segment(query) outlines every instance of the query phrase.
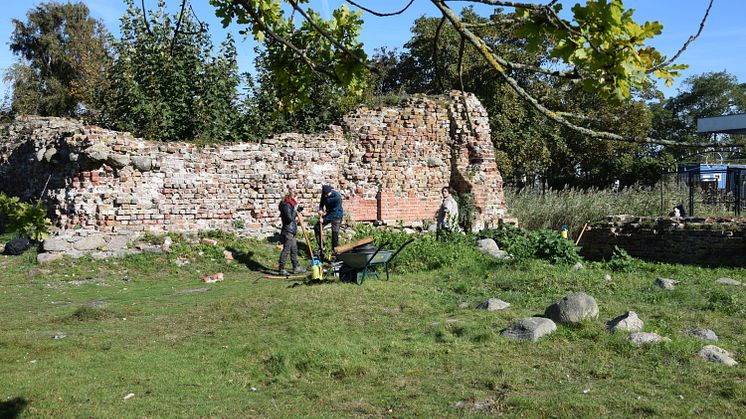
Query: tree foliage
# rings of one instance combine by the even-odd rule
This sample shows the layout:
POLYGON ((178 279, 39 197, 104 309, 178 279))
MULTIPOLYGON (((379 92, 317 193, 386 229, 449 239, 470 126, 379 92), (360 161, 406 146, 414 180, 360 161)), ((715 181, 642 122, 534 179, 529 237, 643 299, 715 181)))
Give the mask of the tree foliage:
POLYGON ((11 82, 13 90, 12 109, 16 113, 62 116, 70 116, 95 110, 97 106, 97 92, 105 88, 106 82, 105 74, 109 61, 107 46, 108 33, 101 22, 90 17, 88 8, 82 3, 69 3, 45 2, 27 12, 27 22, 12 19, 14 28, 10 41, 10 50, 22 59, 13 65, 5 75, 5 79, 11 82))
MULTIPOLYGON (((658 136, 666 136, 682 144, 701 142, 702 136, 697 135, 697 119, 701 118, 746 112, 746 83, 740 83, 735 76, 724 71, 701 74, 689 77, 682 84, 677 95, 652 105, 653 119, 653 133, 658 136)), ((711 146, 727 152, 730 148, 726 144, 742 141, 743 136, 738 136, 726 134, 709 134, 711 146)), ((680 159, 692 154, 686 147, 669 147, 665 152, 674 159, 680 159)))
MULTIPOLYGON (((658 22, 635 23, 632 11, 624 7, 622 0, 589 0, 572 8, 570 20, 559 17, 563 5, 556 0, 543 4, 489 0, 474 0, 466 1, 513 9, 514 13, 503 15, 484 23, 475 24, 466 17, 461 17, 443 0, 429 0, 441 13, 443 19, 434 38, 440 38, 442 24, 451 26, 457 35, 457 39, 444 41, 451 46, 459 45, 458 62, 463 63, 464 46, 470 45, 476 53, 474 57, 484 64, 537 112, 566 128, 598 140, 656 144, 675 144, 670 140, 650 138, 644 133, 619 133, 593 128, 549 106, 545 98, 525 87, 518 75, 537 80, 547 77, 568 81, 605 100, 620 103, 630 100, 636 91, 647 89, 659 78, 670 84, 683 66, 672 63, 699 33, 693 35, 676 55, 669 60, 646 43, 663 29, 658 22), (547 58, 537 63, 529 53, 528 60, 509 56, 499 47, 506 42, 501 39, 496 42, 484 28, 491 26, 498 31, 509 28, 517 37, 507 42, 524 42, 532 53, 547 58)), ((324 23, 313 10, 304 6, 309 0, 211 0, 225 26, 234 21, 241 25, 270 51, 271 61, 282 65, 270 66, 288 88, 287 107, 310 100, 308 86, 315 76, 322 75, 354 92, 364 79, 362 72, 370 66, 356 37, 362 24, 359 12, 350 12, 345 4, 335 11, 333 20, 324 23), (300 23, 295 22, 296 12, 299 16, 300 23)), ((352 5, 375 15, 384 16, 400 13, 413 3, 409 1, 400 12, 382 13, 366 8, 351 0, 346 0, 352 5)), ((432 74, 425 73, 425 83, 438 80, 439 64, 433 59, 432 74)), ((700 27, 700 32, 712 5, 711 1, 700 27)), ((432 56, 437 56, 440 48, 433 48, 432 56)), ((432 45, 440 46, 440 40, 432 45)))
POLYGON ((158 9, 147 14, 135 6, 132 0, 127 0, 129 7, 120 22, 121 39, 114 43, 115 60, 108 74, 111 87, 106 96, 102 122, 117 129, 126 130, 149 139, 166 141, 181 140, 215 141, 233 138, 237 122, 238 86, 240 82, 237 67, 234 41, 230 36, 222 43, 218 53, 214 56, 214 47, 204 24, 198 25, 191 16, 182 10, 181 15, 171 16, 166 12, 164 0, 159 1, 158 9))

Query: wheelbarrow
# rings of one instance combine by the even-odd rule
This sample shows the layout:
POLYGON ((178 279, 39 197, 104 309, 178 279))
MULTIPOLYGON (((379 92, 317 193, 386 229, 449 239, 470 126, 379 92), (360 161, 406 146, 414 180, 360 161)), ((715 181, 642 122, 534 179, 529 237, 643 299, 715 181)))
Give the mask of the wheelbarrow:
POLYGON ((386 280, 389 280, 389 265, 392 261, 404 248, 415 240, 414 238, 406 242, 396 251, 383 249, 389 244, 387 243, 378 248, 371 244, 365 245, 336 255, 336 261, 334 264, 334 272, 343 280, 353 281, 360 285, 364 282, 365 278, 369 275, 381 279, 375 269, 383 264, 386 274, 386 280))

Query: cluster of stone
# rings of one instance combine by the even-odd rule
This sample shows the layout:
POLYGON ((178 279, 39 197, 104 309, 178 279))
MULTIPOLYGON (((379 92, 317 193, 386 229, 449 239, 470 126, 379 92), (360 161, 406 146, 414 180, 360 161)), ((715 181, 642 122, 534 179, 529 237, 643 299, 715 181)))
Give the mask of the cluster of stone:
POLYGON ((505 212, 501 177, 496 167, 486 111, 473 95, 454 92, 442 99, 414 98, 397 107, 373 109, 362 107, 344 117, 339 124, 318 135, 283 134, 252 143, 245 142, 214 145, 199 145, 177 142, 157 143, 67 119, 32 117, 20 118, 4 128, 0 140, 0 191, 30 199, 38 197, 49 177, 49 184, 44 196, 54 222, 64 231, 78 229, 110 233, 150 231, 196 231, 210 229, 238 230, 246 235, 263 236, 274 234, 278 220, 278 203, 291 187, 302 205, 313 208, 319 203, 321 185, 330 184, 342 194, 349 221, 418 226, 434 218, 441 201, 440 188, 450 185, 458 191, 472 193, 476 206, 474 228, 496 226, 505 212))
POLYGON ((643 260, 677 263, 688 263, 733 266, 746 266, 746 220, 725 218, 665 217, 640 217, 627 215, 608 216, 604 221, 593 224, 585 232, 580 243, 582 256, 592 260, 607 259, 611 257, 616 246, 627 251, 630 255, 643 260))

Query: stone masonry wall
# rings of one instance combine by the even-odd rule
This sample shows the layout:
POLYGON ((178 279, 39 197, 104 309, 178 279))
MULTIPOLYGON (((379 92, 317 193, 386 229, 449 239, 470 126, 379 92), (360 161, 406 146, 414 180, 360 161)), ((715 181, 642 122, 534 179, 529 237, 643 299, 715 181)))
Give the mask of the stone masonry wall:
POLYGON ((178 142, 158 143, 66 119, 34 117, 21 118, 4 128, 0 138, 0 191, 30 199, 39 197, 48 178, 50 183, 43 197, 56 224, 63 230, 77 229, 111 233, 141 231, 194 231, 210 229, 240 230, 250 235, 268 235, 276 232, 278 203, 289 186, 294 187, 301 203, 313 213, 320 197, 321 184, 330 183, 342 194, 348 221, 394 223, 416 226, 433 219, 441 201, 440 190, 446 184, 475 196, 477 214, 474 225, 478 228, 495 226, 505 212, 501 177, 496 168, 486 111, 473 96, 454 91, 446 99, 414 98, 402 106, 376 109, 360 108, 320 135, 282 134, 254 143, 238 143, 202 146, 178 142))
POLYGON ((644 260, 675 263, 734 266, 746 266, 746 219, 708 218, 672 218, 636 217, 628 215, 611 216, 605 221, 591 226, 584 234, 580 243, 582 256, 593 260, 608 259, 613 255, 614 245, 627 251, 630 255, 644 260))

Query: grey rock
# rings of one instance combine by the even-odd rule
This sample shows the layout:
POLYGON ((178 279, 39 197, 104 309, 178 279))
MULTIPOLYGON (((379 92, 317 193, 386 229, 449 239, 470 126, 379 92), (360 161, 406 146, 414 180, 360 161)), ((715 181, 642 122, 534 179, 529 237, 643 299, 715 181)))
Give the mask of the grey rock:
POLYGON ((49 147, 44 154, 43 159, 49 163, 57 152, 56 148, 52 147, 49 147))
POLYGON ((609 274, 605 274, 603 278, 604 278, 605 281, 612 281, 612 276, 609 274))
POLYGON ((715 332, 709 329, 691 328, 686 328, 683 332, 688 335, 698 338, 705 341, 718 341, 719 339, 715 332))
POLYGON ((506 251, 500 250, 494 239, 480 239, 477 243, 479 250, 484 253, 499 259, 505 259, 510 258, 506 251))
POLYGON ((655 333, 643 332, 638 332, 630 334, 629 339, 633 345, 640 347, 646 345, 656 344, 657 343, 670 341, 670 339, 666 337, 663 337, 655 333))
POLYGON ((67 252, 72 250, 73 248, 72 244, 68 242, 67 238, 61 237, 54 237, 46 239, 43 243, 43 248, 45 251, 60 252, 67 252))
POLYGON ((740 281, 730 278, 719 278, 716 282, 720 284, 730 285, 739 286, 744 285, 740 281))
POLYGON ((152 158, 145 156, 136 156, 131 158, 132 163, 136 169, 142 172, 150 171, 152 168, 152 158))
POLYGON ((462 308, 462 309, 471 307, 469 306, 471 305, 467 302, 461 302, 458 304, 458 308, 462 308))
POLYGON ((54 340, 60 340, 65 338, 66 336, 65 334, 61 332, 57 332, 53 337, 54 340))
POLYGON ((644 324, 634 311, 627 311, 622 315, 610 320, 607 324, 608 330, 615 331, 619 330, 633 332, 639 332, 643 330, 644 324))
POLYGON ((565 297, 551 305, 545 311, 545 316, 559 323, 568 324, 577 323, 587 319, 597 318, 598 314, 598 305, 593 297, 583 292, 576 292, 565 297))
POLYGON ((585 268, 581 262, 577 262, 577 263, 573 265, 572 269, 575 270, 581 270, 585 268))
POLYGON ((437 157, 432 157, 427 160, 427 166, 430 167, 435 167, 444 166, 444 164, 443 160, 437 157))
POLYGON ((660 287, 667 290, 671 290, 675 289, 675 285, 679 283, 680 281, 673 280, 673 279, 659 277, 657 278, 656 279, 656 284, 660 287))
POLYGON ((63 253, 53 252, 47 252, 45 253, 39 253, 37 256, 37 263, 39 264, 43 264, 52 262, 60 259, 63 257, 63 253))
POLYGON ((107 244, 105 240, 103 235, 99 234, 92 234, 82 238, 73 243, 74 249, 84 251, 89 250, 93 250, 101 248, 105 248, 107 244))
POLYGON ((114 235, 116 236, 111 236, 107 244, 107 250, 112 251, 118 251, 126 248, 130 237, 127 235, 114 235))
POLYGON ((130 157, 128 155, 118 154, 110 154, 107 161, 113 167, 118 168, 122 168, 130 165, 131 161, 130 157))
POLYGON ((475 401, 466 400, 457 402, 455 406, 458 409, 462 409, 467 410, 473 412, 493 412, 498 413, 502 408, 501 402, 498 400, 488 399, 483 400, 473 400, 475 401))
POLYGON ((556 324, 550 319, 538 317, 530 317, 517 320, 501 333, 501 334, 507 338, 523 340, 528 340, 534 342, 538 341, 543 336, 551 333, 556 330, 556 324))
POLYGON ((511 304, 499 299, 495 298, 491 298, 486 301, 480 304, 477 308, 482 309, 489 311, 495 311, 502 310, 506 309, 511 306, 511 304))
POLYGON ((166 236, 161 246, 161 250, 164 252, 169 252, 170 250, 170 248, 173 243, 173 242, 170 236, 166 236))
POLYGON ((108 157, 111 150, 102 143, 97 143, 87 148, 82 152, 90 159, 96 161, 107 161, 108 157))
POLYGON ((734 366, 739 364, 732 358, 730 353, 716 346, 712 345, 705 346, 699 351, 698 356, 701 358, 711 362, 716 362, 724 364, 728 366, 734 366))

